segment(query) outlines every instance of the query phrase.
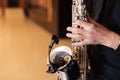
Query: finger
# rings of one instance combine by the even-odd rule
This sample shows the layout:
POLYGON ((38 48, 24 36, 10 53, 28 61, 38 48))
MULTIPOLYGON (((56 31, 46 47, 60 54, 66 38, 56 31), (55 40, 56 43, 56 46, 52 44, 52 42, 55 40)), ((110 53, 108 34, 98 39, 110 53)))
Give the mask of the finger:
POLYGON ((76 40, 81 40, 85 38, 84 35, 80 34, 75 34, 67 33, 66 36, 76 40))
POLYGON ((80 34, 78 33, 83 34, 86 32, 85 30, 81 28, 71 27, 67 27, 67 31, 69 31, 75 34, 80 34))
POLYGON ((83 41, 74 43, 71 44, 74 46, 81 46, 88 45, 88 42, 84 40, 83 41))
POLYGON ((87 29, 91 26, 93 26, 93 24, 82 20, 78 20, 74 23, 77 25, 81 25, 79 26, 82 27, 85 29, 87 29))

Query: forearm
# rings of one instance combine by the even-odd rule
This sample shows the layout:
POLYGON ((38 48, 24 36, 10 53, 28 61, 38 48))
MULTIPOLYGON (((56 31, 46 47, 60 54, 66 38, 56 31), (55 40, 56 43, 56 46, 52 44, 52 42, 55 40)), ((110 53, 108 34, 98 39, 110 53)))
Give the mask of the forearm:
POLYGON ((110 35, 106 38, 105 43, 102 43, 106 46, 112 48, 115 50, 119 47, 120 43, 120 35, 117 34, 113 32, 111 32, 107 35, 110 35))

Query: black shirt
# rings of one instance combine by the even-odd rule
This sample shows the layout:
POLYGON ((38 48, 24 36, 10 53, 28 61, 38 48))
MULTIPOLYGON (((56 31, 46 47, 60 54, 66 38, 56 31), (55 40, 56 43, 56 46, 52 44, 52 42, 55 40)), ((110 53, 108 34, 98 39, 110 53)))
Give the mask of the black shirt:
MULTIPOLYGON (((90 80, 120 80, 120 45, 116 51, 115 51, 111 48, 101 45, 97 45, 95 46, 89 46, 88 49, 88 55, 90 59, 91 69, 90 80)), ((118 34, 120 34, 120 0, 87 0, 87 5, 88 11, 93 19, 107 27, 109 29, 113 31, 118 34)))

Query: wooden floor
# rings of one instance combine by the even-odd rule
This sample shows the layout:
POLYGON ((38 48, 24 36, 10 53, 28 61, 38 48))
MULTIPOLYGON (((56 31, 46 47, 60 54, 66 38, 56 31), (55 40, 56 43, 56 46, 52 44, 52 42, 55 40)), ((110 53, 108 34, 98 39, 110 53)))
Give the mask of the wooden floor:
MULTIPOLYGON (((0 80, 56 80, 56 78, 57 74, 48 74, 46 73, 47 67, 47 59, 48 45, 49 45, 52 34, 47 31, 41 26, 32 21, 33 20, 27 19, 25 18, 23 13, 22 9, 18 8, 13 8, 9 9, 6 9, 6 13, 4 17, 2 15, 0 11, 0 80)), ((60 44, 57 46, 64 45, 70 46, 71 45, 70 41, 71 43, 70 39, 60 39, 60 44)))

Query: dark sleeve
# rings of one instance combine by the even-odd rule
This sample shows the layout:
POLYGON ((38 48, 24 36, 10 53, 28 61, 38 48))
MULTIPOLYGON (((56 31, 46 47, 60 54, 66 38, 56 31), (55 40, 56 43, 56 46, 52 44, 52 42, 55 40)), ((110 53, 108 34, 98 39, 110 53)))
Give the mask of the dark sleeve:
POLYGON ((113 52, 117 55, 120 56, 120 44, 119 47, 113 52))
POLYGON ((115 5, 112 10, 110 15, 107 21, 107 22, 106 26, 108 23, 108 26, 107 27, 111 30, 115 32, 120 35, 120 8, 119 10, 120 6, 120 0, 117 0, 115 5))
POLYGON ((111 17, 114 21, 116 25, 118 25, 120 28, 120 0, 117 0, 117 1, 114 7, 112 12, 111 17))

